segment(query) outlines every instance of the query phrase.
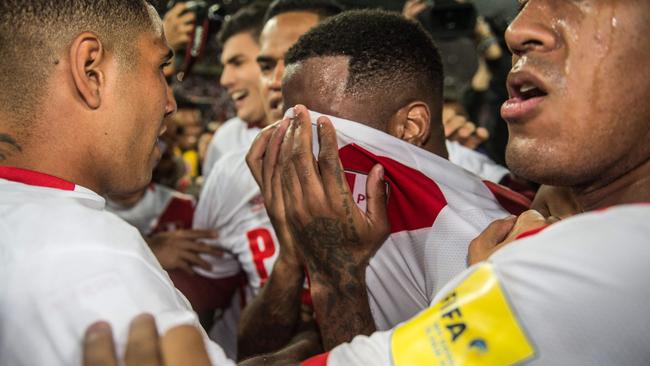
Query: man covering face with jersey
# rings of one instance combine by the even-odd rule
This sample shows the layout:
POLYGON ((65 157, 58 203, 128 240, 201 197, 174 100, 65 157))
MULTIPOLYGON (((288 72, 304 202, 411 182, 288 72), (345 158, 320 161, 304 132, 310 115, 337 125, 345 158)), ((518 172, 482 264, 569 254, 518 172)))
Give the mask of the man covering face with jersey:
MULTIPOLYGON (((337 141, 343 160, 345 179, 325 183, 328 189, 340 184, 353 193, 353 199, 342 204, 349 210, 356 204, 363 210, 371 211, 373 197, 365 190, 373 161, 384 164, 390 193, 388 214, 390 223, 390 235, 375 256, 347 253, 339 258, 330 258, 330 244, 340 240, 336 231, 324 221, 307 232, 297 232, 281 243, 292 250, 297 264, 304 258, 312 284, 320 285, 320 262, 338 263, 349 272, 338 280, 339 286, 346 287, 348 275, 355 277, 350 283, 356 286, 360 278, 367 278, 367 292, 344 297, 341 301, 348 300, 345 312, 330 313, 326 310, 317 315, 328 320, 319 322, 326 345, 334 345, 357 334, 361 328, 389 329, 428 307, 435 294, 443 284, 466 268, 466 255, 469 242, 494 220, 508 215, 508 208, 519 214, 529 206, 527 200, 497 185, 488 183, 446 160, 448 153, 442 123, 442 69, 438 52, 430 38, 418 24, 391 13, 375 11, 355 11, 330 18, 303 35, 284 57, 286 68, 282 88, 284 105, 305 104, 312 112, 307 112, 304 107, 292 108, 293 114, 307 120, 306 128, 314 124, 319 113, 336 116, 338 131, 337 141), (313 255, 299 254, 312 239, 313 255), (518 197, 520 205, 508 205, 513 197, 518 197)), ((282 136, 278 133, 286 127, 286 120, 279 128, 272 127, 264 131, 249 153, 249 163, 264 192, 268 210, 281 219, 273 221, 277 232, 290 231, 280 206, 293 207, 291 187, 305 186, 304 195, 318 196, 321 191, 309 189, 309 176, 300 174, 298 181, 280 181, 281 169, 274 169, 274 150, 282 136)), ((295 285, 300 276, 296 275, 284 282, 284 290, 295 285)), ((295 166, 296 171, 303 172, 304 166, 295 166)), ((324 292, 319 294, 321 299, 328 297, 324 292)), ((284 149, 292 143, 284 142, 284 149)))
MULTIPOLYGON (((541 183, 569 187, 582 207, 589 212, 550 225, 535 212, 493 222, 470 246, 469 261, 476 264, 449 282, 438 294, 428 309, 391 331, 375 333, 336 347, 331 352, 308 361, 304 365, 426 365, 455 364, 464 365, 565 364, 580 365, 611 364, 644 365, 650 357, 646 344, 650 341, 647 276, 650 205, 650 109, 644 101, 650 96, 649 67, 636 61, 650 57, 650 43, 642 37, 649 29, 641 14, 650 9, 648 2, 576 1, 531 0, 522 3, 522 10, 505 35, 514 56, 508 86, 511 97, 503 106, 502 115, 509 123, 510 136, 507 154, 509 167, 517 174, 541 183), (635 77, 627 77, 622 70, 634 70, 635 77)), ((337 196, 321 198, 298 193, 291 202, 294 214, 291 222, 296 231, 309 232, 322 216, 360 236, 353 241, 349 235, 331 247, 358 253, 378 242, 375 233, 386 229, 382 219, 383 201, 379 198, 360 220, 347 221, 349 216, 326 209, 336 203, 337 196)), ((341 177, 332 124, 327 118, 319 120, 320 155, 317 170, 301 170, 297 173, 323 180, 341 177)), ((323 262, 326 275, 318 289, 312 279, 312 292, 329 290, 329 312, 347 311, 339 297, 350 296, 351 284, 342 290, 335 281, 345 274, 323 262)), ((279 158, 286 166, 311 153, 310 138, 302 137, 312 129, 296 130, 292 148, 282 149, 279 158)), ((381 167, 368 177, 377 197, 383 198, 381 167)), ((302 193, 315 189, 302 184, 302 193)))

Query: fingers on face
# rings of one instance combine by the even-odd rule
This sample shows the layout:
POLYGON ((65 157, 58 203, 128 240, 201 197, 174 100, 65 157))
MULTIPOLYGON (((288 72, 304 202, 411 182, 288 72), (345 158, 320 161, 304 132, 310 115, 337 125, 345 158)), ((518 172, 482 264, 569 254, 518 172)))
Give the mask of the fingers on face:
POLYGON ((162 362, 160 355, 159 340, 154 318, 148 314, 142 314, 135 318, 130 325, 128 341, 125 357, 125 364, 128 366, 159 366, 162 362))
POLYGON ((117 366, 117 362, 115 354, 115 348, 111 329, 108 323, 104 322, 98 322, 91 325, 86 331, 84 338, 83 361, 84 366, 117 366))
POLYGON ((299 105, 294 108, 295 116, 292 122, 294 129, 294 134, 291 158, 292 163, 297 174, 298 180, 307 199, 307 203, 313 200, 320 201, 324 197, 322 184, 320 176, 313 153, 312 124, 308 110, 303 105, 299 105))
POLYGON ((325 117, 320 117, 317 122, 319 146, 318 164, 326 195, 330 198, 345 196, 350 196, 351 194, 349 187, 345 178, 345 173, 339 156, 338 145, 336 135, 336 131, 331 121, 325 117))
POLYGON ((258 185, 262 188, 263 182, 262 178, 263 160, 270 140, 277 127, 277 123, 265 128, 257 135, 250 148, 246 156, 246 162, 250 170, 258 185))
POLYGON ((297 125, 291 123, 285 135, 280 149, 279 160, 279 165, 281 177, 281 187, 283 199, 287 216, 291 218, 300 217, 304 217, 305 213, 303 205, 303 192, 292 160, 293 146, 293 142, 297 125))
POLYGON ((263 191, 266 202, 271 202, 277 197, 282 198, 278 195, 279 191, 279 187, 278 184, 280 184, 278 170, 277 168, 281 146, 290 123, 290 121, 287 117, 278 123, 268 142, 266 152, 263 159, 262 167, 264 187, 263 191))
POLYGON ((387 216, 387 196, 386 187, 384 179, 384 170, 382 166, 378 164, 373 167, 369 173, 367 183, 366 181, 367 211, 367 216, 371 223, 376 225, 376 229, 382 232, 377 234, 384 236, 387 236, 390 228, 387 216))

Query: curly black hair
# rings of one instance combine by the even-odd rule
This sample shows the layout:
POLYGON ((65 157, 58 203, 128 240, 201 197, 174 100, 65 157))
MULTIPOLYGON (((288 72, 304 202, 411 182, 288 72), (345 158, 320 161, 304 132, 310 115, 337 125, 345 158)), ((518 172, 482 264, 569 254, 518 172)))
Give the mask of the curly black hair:
POLYGON ((307 11, 315 13, 322 19, 341 13, 344 9, 344 7, 334 0, 275 0, 270 5, 264 19, 264 24, 270 19, 282 13, 300 11, 307 11))
POLYGON ((406 19, 399 14, 378 10, 356 10, 343 13, 325 20, 305 34, 289 50, 285 56, 286 65, 295 64, 313 58, 343 56, 349 58, 346 94, 353 96, 391 95, 382 102, 383 108, 395 112, 407 102, 418 100, 422 100, 428 103, 432 110, 432 118, 439 119, 442 102, 443 78, 443 69, 439 52, 430 36, 418 23, 406 19))
POLYGON ((223 25, 217 36, 217 40, 222 47, 227 40, 235 35, 246 32, 250 34, 257 43, 264 24, 265 15, 271 0, 259 0, 238 10, 235 14, 229 17, 223 25))

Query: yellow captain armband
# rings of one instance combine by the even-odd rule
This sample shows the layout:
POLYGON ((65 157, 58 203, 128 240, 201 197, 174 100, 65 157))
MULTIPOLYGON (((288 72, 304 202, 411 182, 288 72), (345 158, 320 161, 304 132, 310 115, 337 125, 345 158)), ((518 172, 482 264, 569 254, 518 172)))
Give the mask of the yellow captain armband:
POLYGON ((487 365, 494 366, 518 364, 535 356, 535 349, 519 323, 495 275, 491 264, 487 263, 480 266, 461 283, 441 300, 409 321, 398 327, 392 335, 391 342, 392 359, 395 366, 442 366, 487 365))

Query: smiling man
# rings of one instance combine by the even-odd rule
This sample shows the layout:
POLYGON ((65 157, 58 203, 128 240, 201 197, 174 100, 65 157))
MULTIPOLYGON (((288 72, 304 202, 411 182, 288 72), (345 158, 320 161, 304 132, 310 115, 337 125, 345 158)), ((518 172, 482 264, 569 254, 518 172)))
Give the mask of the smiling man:
POLYGON ((261 128, 267 124, 267 117, 261 92, 260 69, 255 61, 260 49, 258 42, 267 6, 267 1, 261 1, 241 9, 226 21, 218 36, 218 40, 222 47, 221 56, 221 62, 223 66, 220 82, 234 103, 237 116, 229 120, 218 130, 210 143, 206 157, 202 167, 203 176, 208 177, 217 160, 228 152, 248 147, 261 128))
MULTIPOLYGON (((104 194, 124 194, 138 190, 149 183, 154 165, 160 157, 156 139, 163 131, 163 119, 176 111, 176 104, 162 73, 172 54, 164 38, 161 21, 153 7, 143 1, 109 0, 98 1, 10 0, 0 4, 0 81, 3 86, 0 95, 0 304, 0 365, 75 365, 81 362, 79 338, 89 324, 100 319, 108 321, 114 328, 119 352, 123 353, 129 319, 142 311, 155 315, 160 331, 179 324, 198 324, 196 316, 183 296, 176 290, 136 229, 105 210, 104 194)), ((203 335, 213 362, 228 365, 222 351, 203 335)))

